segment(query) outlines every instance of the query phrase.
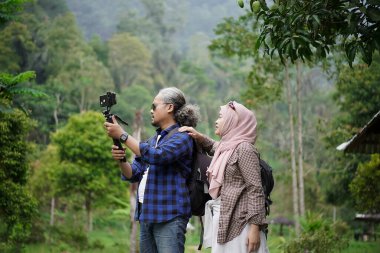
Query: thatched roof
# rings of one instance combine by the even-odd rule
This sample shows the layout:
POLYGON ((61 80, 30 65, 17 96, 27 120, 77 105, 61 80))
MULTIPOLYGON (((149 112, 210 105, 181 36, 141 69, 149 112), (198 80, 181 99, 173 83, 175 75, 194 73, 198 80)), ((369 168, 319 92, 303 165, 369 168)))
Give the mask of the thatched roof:
POLYGON ((354 153, 365 153, 367 154, 380 153, 380 110, 361 130, 361 131, 354 136, 348 141, 341 144, 336 148, 345 152, 354 153))

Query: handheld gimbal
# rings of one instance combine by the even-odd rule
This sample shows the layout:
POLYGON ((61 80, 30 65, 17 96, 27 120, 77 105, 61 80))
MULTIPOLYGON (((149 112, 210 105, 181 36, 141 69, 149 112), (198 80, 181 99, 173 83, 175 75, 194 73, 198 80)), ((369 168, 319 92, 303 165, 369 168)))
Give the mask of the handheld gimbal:
MULTIPOLYGON (((106 107, 106 110, 103 111, 103 114, 107 122, 112 123, 113 123, 112 116, 115 116, 116 119, 126 125, 128 125, 128 123, 124 121, 117 115, 110 112, 112 106, 116 104, 116 94, 112 92, 108 92, 104 95, 101 95, 99 98, 101 107, 106 107)), ((122 150, 123 148, 121 143, 119 139, 114 139, 113 137, 113 141, 114 145, 118 146, 118 149, 122 150)), ((119 161, 123 162, 126 162, 126 158, 124 156, 124 158, 119 161)))

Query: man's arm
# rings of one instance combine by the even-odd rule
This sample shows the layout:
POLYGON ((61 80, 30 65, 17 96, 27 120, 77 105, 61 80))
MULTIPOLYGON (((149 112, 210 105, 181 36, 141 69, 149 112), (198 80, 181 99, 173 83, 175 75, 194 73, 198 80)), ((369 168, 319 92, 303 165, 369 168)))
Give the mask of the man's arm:
MULTIPOLYGON (((121 126, 120 126, 115 118, 115 116, 112 116, 113 122, 114 123, 105 122, 104 125, 107 130, 108 135, 113 138, 115 139, 119 139, 121 135, 125 132, 121 126)), ((124 143, 135 155, 139 156, 141 155, 140 150, 139 143, 133 136, 129 136, 128 134, 128 138, 124 143)))
POLYGON ((125 157, 125 151, 123 150, 119 150, 117 146, 113 145, 112 148, 112 155, 115 160, 119 161, 119 167, 121 171, 123 180, 127 180, 135 182, 135 181, 139 181, 140 175, 144 170, 143 166, 141 163, 140 158, 136 157, 131 165, 129 162, 120 162, 121 159, 125 157))

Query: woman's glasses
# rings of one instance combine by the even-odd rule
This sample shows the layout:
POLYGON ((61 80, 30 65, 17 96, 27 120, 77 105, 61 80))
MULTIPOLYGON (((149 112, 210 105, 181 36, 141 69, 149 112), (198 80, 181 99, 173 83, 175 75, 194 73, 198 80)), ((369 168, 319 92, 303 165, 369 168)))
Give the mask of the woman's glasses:
POLYGON ((236 111, 236 109, 234 105, 234 101, 230 101, 229 103, 228 101, 228 106, 235 111, 236 111))
POLYGON ((161 103, 155 104, 153 103, 151 107, 151 108, 154 112, 158 106, 158 105, 163 104, 172 104, 170 103, 161 103))

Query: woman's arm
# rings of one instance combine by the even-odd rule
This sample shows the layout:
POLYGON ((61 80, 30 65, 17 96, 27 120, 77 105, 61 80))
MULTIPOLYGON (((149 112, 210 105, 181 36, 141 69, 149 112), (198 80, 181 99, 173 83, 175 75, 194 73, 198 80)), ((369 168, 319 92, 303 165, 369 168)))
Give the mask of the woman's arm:
POLYGON ((178 131, 182 132, 186 132, 196 141, 197 145, 201 147, 203 151, 207 152, 208 154, 212 156, 214 153, 219 142, 218 142, 203 134, 194 129, 193 127, 183 126, 184 127, 180 127, 178 131))

